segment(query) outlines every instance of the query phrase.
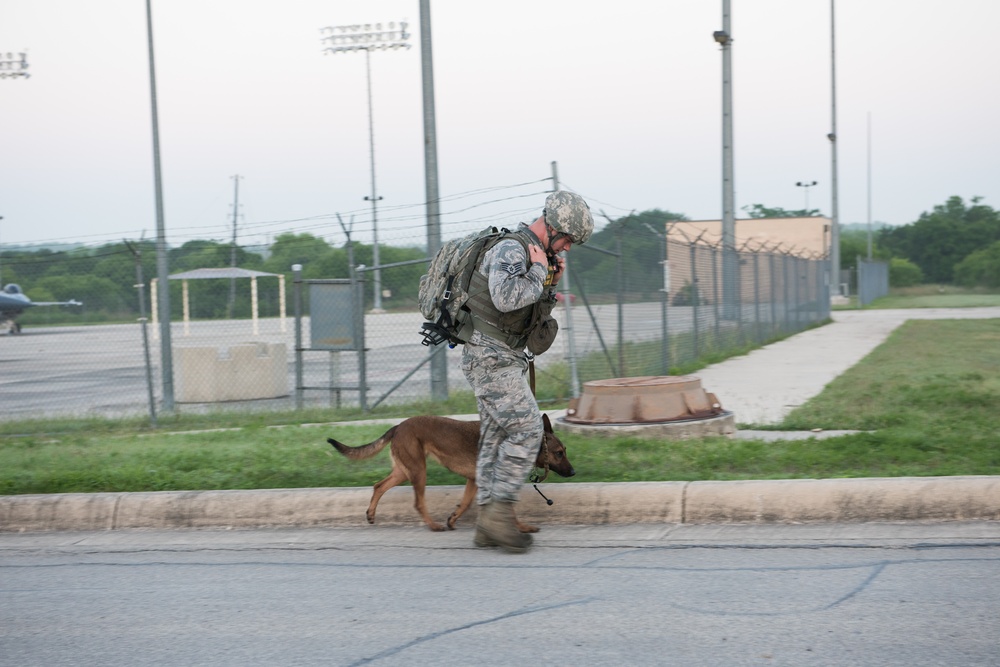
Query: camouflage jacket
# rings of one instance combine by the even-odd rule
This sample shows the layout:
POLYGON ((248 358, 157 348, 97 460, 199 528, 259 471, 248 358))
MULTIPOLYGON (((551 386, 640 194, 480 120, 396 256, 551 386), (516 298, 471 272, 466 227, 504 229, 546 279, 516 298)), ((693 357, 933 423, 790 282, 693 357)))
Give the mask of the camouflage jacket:
POLYGON ((553 267, 530 263, 526 244, 539 242, 523 223, 514 234, 501 239, 486 251, 478 268, 473 275, 469 290, 470 298, 467 304, 473 315, 474 326, 477 330, 503 342, 513 349, 522 349, 531 330, 549 315, 556 300, 551 284, 553 267))

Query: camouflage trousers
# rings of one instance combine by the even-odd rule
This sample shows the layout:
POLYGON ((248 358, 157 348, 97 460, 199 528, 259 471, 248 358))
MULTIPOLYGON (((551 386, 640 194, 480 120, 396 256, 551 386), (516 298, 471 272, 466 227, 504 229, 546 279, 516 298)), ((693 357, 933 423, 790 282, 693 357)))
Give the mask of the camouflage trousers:
POLYGON ((481 423, 479 449, 476 472, 478 489, 476 500, 479 505, 494 499, 516 501, 521 487, 535 463, 544 433, 541 413, 531 392, 527 377, 528 365, 524 352, 514 351, 477 331, 463 349, 462 369, 475 394, 481 423))

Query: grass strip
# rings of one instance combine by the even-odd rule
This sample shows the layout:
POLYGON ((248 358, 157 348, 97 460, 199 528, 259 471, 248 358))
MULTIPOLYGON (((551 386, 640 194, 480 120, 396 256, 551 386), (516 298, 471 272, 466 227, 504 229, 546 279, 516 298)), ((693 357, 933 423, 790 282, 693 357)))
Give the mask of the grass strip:
MULTIPOLYGON (((787 430, 858 429, 866 432, 834 438, 771 442, 713 438, 691 441, 649 440, 631 437, 596 438, 566 434, 562 437, 578 473, 570 482, 597 482, 963 475, 1000 475, 1000 320, 913 320, 902 326, 858 364, 829 384, 823 392, 792 412, 780 427, 787 430)), ((208 419, 202 426, 243 426, 238 430, 175 434, 118 427, 78 427, 68 431, 0 435, 0 494, 369 486, 390 472, 388 453, 364 462, 348 462, 324 442, 329 435, 355 446, 372 440, 389 428, 383 425, 289 426, 279 429, 267 427, 293 418, 258 415, 241 423, 222 424, 208 419)), ((415 406, 413 413, 473 413, 469 396, 449 405, 415 406)), ((433 463, 429 466, 429 484, 459 484, 464 480, 433 463)), ((303 421, 329 421, 333 417, 324 410, 303 421)), ((547 482, 564 483, 553 475, 547 482)))

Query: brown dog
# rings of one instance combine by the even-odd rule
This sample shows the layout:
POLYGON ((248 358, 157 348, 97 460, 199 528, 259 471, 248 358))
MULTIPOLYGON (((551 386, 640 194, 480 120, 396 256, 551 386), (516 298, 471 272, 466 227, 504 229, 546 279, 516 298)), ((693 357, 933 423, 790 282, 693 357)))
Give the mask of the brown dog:
MULTIPOLYGON (((477 489, 475 481, 480 421, 462 421, 436 416, 418 416, 407 419, 389 430, 374 442, 352 448, 329 437, 328 442, 342 454, 352 460, 366 459, 374 456, 391 442, 390 454, 393 466, 389 475, 374 485, 373 495, 365 516, 369 523, 374 523, 376 507, 381 497, 390 489, 406 481, 411 481, 415 494, 415 507, 431 530, 442 531, 446 528, 435 522, 428 513, 424 499, 426 483, 426 457, 430 455, 449 470, 465 477, 467 481, 460 504, 447 521, 447 527, 450 531, 474 499, 477 489)), ((536 462, 536 466, 554 471, 564 477, 572 477, 575 471, 566 456, 565 446, 554 433, 547 415, 543 415, 544 437, 536 462)), ((537 532, 538 528, 517 521, 520 532, 537 532)))

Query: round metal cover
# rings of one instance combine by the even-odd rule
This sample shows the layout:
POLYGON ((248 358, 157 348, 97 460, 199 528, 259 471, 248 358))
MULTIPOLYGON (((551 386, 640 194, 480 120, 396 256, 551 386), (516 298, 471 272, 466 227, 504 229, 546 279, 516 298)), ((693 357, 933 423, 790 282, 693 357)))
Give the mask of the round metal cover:
POLYGON ((710 418, 721 414, 723 410, 716 396, 703 390, 699 378, 691 376, 643 376, 630 378, 617 378, 584 382, 581 398, 571 401, 565 418, 568 422, 586 424, 623 423, 655 423, 659 422, 710 418))

